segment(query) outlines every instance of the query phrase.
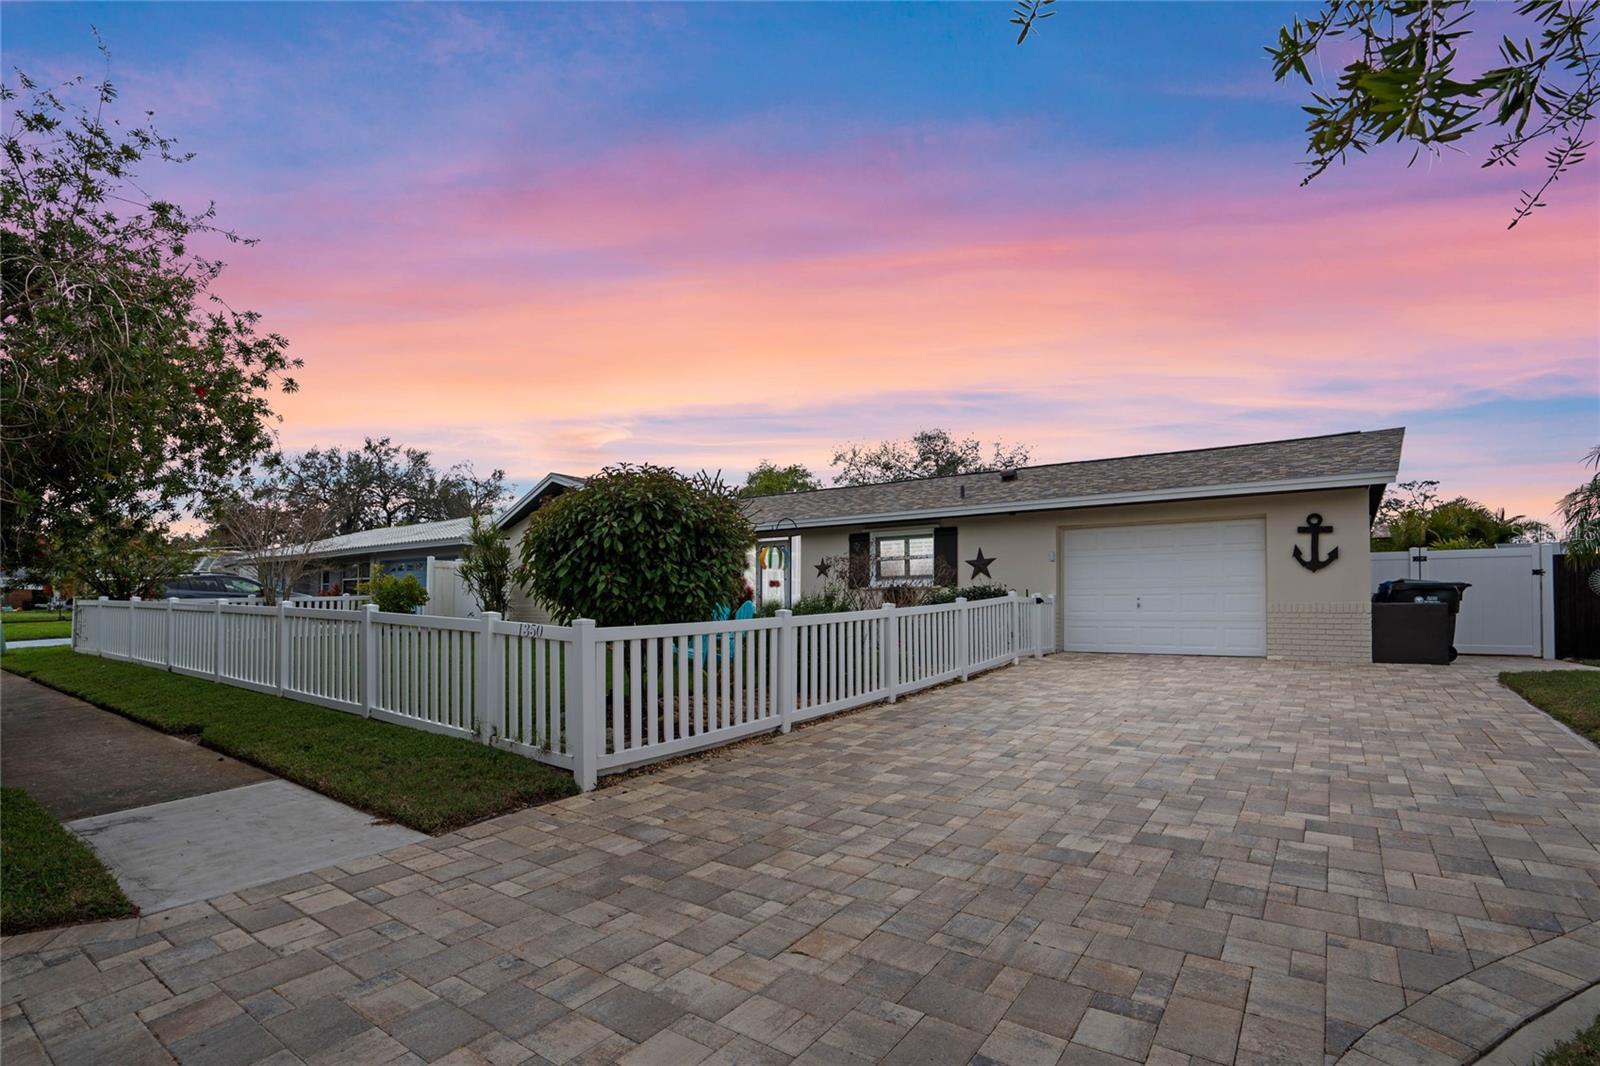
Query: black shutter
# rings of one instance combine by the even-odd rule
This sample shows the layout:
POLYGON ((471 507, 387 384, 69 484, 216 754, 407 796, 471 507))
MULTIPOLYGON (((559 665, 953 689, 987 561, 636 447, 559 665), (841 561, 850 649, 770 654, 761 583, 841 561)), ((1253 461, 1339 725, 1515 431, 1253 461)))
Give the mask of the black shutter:
POLYGON ((866 588, 871 582, 871 541, 869 532, 851 533, 849 539, 849 553, 847 583, 849 588, 866 588))
POLYGON ((955 587, 960 585, 957 540, 957 527, 937 527, 934 531, 934 584, 941 586, 955 587))

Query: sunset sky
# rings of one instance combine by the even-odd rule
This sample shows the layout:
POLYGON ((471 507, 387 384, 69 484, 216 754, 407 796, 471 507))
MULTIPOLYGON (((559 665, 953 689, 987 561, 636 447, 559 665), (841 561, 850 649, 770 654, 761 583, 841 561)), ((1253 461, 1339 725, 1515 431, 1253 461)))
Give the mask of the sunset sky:
POLYGON ((1578 460, 1600 434, 1600 164, 1562 180, 1545 211, 1508 233, 1518 188, 1538 182, 1537 156, 1520 171, 1482 171, 1480 149, 1406 167, 1409 149, 1387 148, 1301 188, 1303 86, 1274 85, 1263 47, 1302 5, 1063 5, 1038 38, 1016 48, 1005 5, 3 5, 5 64, 47 81, 103 73, 90 25, 106 38, 125 115, 147 109, 198 158, 184 167, 147 170, 148 188, 195 205, 214 198, 222 221, 262 243, 230 250, 218 289, 234 306, 256 308, 306 362, 299 394, 277 400, 284 447, 354 444, 380 434, 529 483, 551 469, 580 474, 623 459, 738 475, 763 458, 826 469, 835 444, 902 436, 928 425, 1031 445, 1041 463, 1405 424, 1404 474, 1543 520, 1584 474, 1578 460))

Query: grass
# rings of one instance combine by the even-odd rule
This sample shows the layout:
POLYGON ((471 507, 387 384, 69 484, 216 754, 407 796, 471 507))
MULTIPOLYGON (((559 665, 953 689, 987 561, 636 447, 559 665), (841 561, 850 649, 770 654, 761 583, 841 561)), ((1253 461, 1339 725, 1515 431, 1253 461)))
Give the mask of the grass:
POLYGON ((76 654, 65 646, 9 651, 0 666, 167 733, 199 735, 201 743, 357 808, 428 834, 437 834, 516 809, 576 793, 572 776, 518 755, 479 744, 156 669, 76 654))
POLYGON ((72 623, 70 618, 58 620, 53 615, 40 619, 15 619, 7 617, 0 621, 6 642, 44 639, 60 637, 70 637, 72 632, 72 623))
POLYGON ((59 925, 115 918, 134 913, 134 909, 114 879, 87 845, 66 830, 25 792, 16 788, 0 788, 0 932, 11 934, 59 925))
POLYGON ((1572 670, 1551 670, 1553 671, 1500 673, 1500 681, 1531 703, 1593 742, 1600 744, 1600 672, 1572 670))
POLYGON ((1538 1066, 1591 1066, 1600 1061, 1600 1015, 1589 1026, 1544 1051, 1537 1061, 1538 1066))

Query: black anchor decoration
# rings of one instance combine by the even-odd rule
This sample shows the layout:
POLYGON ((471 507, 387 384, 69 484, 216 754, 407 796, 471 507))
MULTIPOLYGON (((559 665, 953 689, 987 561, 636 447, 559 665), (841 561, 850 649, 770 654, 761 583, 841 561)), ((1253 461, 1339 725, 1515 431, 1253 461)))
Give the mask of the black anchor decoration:
POLYGON ((1293 558, 1308 570, 1314 572, 1328 566, 1338 558, 1339 552, 1338 546, 1331 548, 1325 557, 1319 558, 1319 539, 1322 534, 1333 532, 1333 527, 1322 525, 1322 516, 1318 513, 1309 513, 1306 520, 1307 524, 1297 528, 1297 532, 1310 535, 1310 559, 1306 558, 1298 544, 1293 548, 1293 558))
POLYGON ((976 578, 980 575, 984 577, 993 577, 990 573, 990 565, 995 562, 995 558, 985 556, 983 550, 979 548, 975 559, 966 561, 972 569, 971 577, 976 578))
POLYGON ((825 578, 830 575, 832 563, 829 559, 824 559, 814 564, 814 566, 817 576, 825 578))

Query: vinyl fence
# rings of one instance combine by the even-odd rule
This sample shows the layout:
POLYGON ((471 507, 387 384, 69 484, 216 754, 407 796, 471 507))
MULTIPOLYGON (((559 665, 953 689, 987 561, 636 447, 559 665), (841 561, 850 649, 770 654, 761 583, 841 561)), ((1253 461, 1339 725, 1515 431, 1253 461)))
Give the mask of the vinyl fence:
POLYGON ((77 601, 73 624, 73 650, 148 665, 500 747, 572 771, 583 790, 594 788, 597 777, 769 731, 786 732, 798 722, 898 696, 1055 650, 1053 599, 1012 595, 1002 599, 836 614, 646 626, 600 627, 583 618, 568 626, 507 622, 491 611, 478 618, 448 618, 286 603, 271 607, 212 601, 77 601))

